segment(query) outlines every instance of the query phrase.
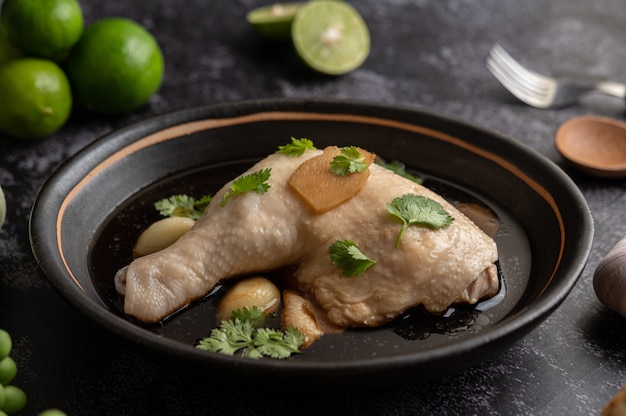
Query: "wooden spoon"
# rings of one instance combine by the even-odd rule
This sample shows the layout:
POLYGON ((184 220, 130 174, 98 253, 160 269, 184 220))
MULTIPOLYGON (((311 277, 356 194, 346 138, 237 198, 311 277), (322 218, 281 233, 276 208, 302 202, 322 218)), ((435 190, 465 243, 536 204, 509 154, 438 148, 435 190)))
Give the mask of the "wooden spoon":
POLYGON ((556 133, 555 144, 559 153, 574 166, 587 173, 596 176, 606 178, 621 178, 626 177, 626 123, 606 117, 596 116, 580 116, 571 119, 560 126, 556 133))

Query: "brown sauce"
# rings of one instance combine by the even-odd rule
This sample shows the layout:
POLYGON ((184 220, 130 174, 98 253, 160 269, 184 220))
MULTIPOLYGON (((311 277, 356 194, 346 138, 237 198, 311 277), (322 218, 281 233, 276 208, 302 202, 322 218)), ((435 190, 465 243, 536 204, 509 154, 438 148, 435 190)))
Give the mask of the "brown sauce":
MULTIPOLYGON (((437 335, 449 336, 490 326, 507 315, 522 296, 530 272, 523 264, 530 264, 528 244, 520 224, 494 201, 486 201, 458 187, 433 178, 425 177, 424 185, 443 196, 456 206, 496 240, 500 254, 499 269, 500 291, 496 296, 474 305, 461 305, 452 307, 441 316, 433 316, 419 307, 411 310, 384 327, 406 341, 421 340, 437 335), (508 290, 510 280, 514 282, 513 291, 508 290), (515 257, 510 261, 506 261, 508 257, 515 257), (505 262, 502 268, 503 255, 505 262)), ((132 260, 132 248, 142 230, 161 217, 152 204, 158 200, 179 193, 199 197, 206 194, 213 194, 225 183, 245 170, 252 164, 249 160, 184 173, 153 185, 126 201, 102 228, 94 246, 89 250, 93 284, 104 302, 117 314, 134 321, 123 313, 123 300, 114 289, 113 275, 132 260)), ((146 327, 155 333, 192 344, 198 339, 207 336, 216 325, 215 314, 219 300, 223 294, 233 283, 229 281, 217 286, 206 296, 172 315, 158 324, 146 327)), ((264 275, 280 284, 279 272, 264 275)), ((278 326, 281 320, 277 317, 267 324, 278 326)))

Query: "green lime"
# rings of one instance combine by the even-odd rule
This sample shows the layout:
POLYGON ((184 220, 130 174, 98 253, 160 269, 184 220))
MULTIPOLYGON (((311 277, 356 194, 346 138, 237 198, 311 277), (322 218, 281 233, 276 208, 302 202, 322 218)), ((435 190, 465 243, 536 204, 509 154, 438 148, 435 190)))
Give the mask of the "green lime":
POLYGON ((249 12, 246 17, 249 24, 257 30, 257 32, 267 39, 275 41, 289 41, 291 38, 291 27, 296 13, 302 5, 302 2, 295 2, 293 3, 278 3, 271 5, 259 7, 249 12))
POLYGON ((5 0, 2 5, 1 16, 2 26, 8 37, 9 41, 23 52, 28 55, 52 59, 61 59, 79 39, 83 31, 83 16, 81 7, 77 0, 5 0))
MULTIPOLYGON (((4 194, 0 185, 0 228, 1 228, 4 222, 6 215, 6 202, 4 194)), ((2 359, 2 355, 3 351, 2 352, 2 347, 0 346, 0 359, 2 359)), ((2 341, 0 341, 0 345, 1 345, 2 341)))
POLYGON ((19 58, 0 66, 0 90, 2 97, 0 101, 0 130, 14 137, 24 139, 39 139, 54 133, 64 125, 70 115, 72 104, 72 97, 69 83, 63 71, 53 61, 37 58, 19 58))
POLYGON ((313 69, 324 74, 335 75, 341 75, 357 68, 365 61, 370 51, 370 34, 365 22, 357 10, 350 5, 342 1, 328 0, 316 0, 307 2, 297 12, 292 25, 292 39, 297 53, 304 62, 313 69))
POLYGON ((22 410, 25 406, 27 401, 27 397, 24 391, 20 388, 13 385, 4 386, 4 390, 6 399, 3 407, 0 409, 8 414, 12 414, 17 413, 22 410))
POLYGON ((23 54, 16 48, 9 42, 5 33, 0 26, 0 65, 11 60, 19 57, 23 54))
POLYGON ((134 21, 123 18, 106 18, 95 22, 86 29, 81 39, 72 50, 66 62, 66 70, 77 102, 86 109, 102 113, 115 114, 129 113, 147 103, 152 95, 159 89, 163 78, 164 64, 162 52, 155 38, 143 27, 134 21))
POLYGON ((37 416, 66 416, 68 415, 64 412, 58 409, 48 409, 44 411, 39 413, 37 416))
POLYGON ((4 406, 6 402, 6 394, 3 385, 0 385, 0 415, 2 415, 3 414, 2 409, 4 406))
POLYGON ((0 329, 0 359, 2 359, 6 357, 10 354, 12 347, 12 339, 10 335, 6 330, 0 329))
POLYGON ((17 373, 17 367, 15 361, 9 356, 8 356, 1 360, 0 361, 0 385, 7 385, 13 380, 17 373))

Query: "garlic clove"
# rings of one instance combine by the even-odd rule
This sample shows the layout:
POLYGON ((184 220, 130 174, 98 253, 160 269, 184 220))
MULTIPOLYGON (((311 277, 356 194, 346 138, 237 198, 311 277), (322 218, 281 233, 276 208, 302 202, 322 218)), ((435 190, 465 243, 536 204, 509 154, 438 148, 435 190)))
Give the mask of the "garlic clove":
POLYGON ((244 307, 250 309, 256 306, 267 315, 276 312, 280 305, 280 290, 269 280, 260 276, 255 276, 243 280, 239 282, 226 293, 218 305, 217 318, 217 322, 219 322, 230 319, 233 311, 242 310, 244 307))
POLYGON ((607 254, 599 263, 594 273, 593 280, 593 285, 596 295, 601 302, 610 309, 626 317, 626 237, 623 237, 607 254))
POLYGON ((133 255, 135 258, 159 251, 167 247, 175 242, 184 234, 194 226, 195 220, 185 217, 167 217, 156 222, 151 225, 140 235, 133 249, 133 255))

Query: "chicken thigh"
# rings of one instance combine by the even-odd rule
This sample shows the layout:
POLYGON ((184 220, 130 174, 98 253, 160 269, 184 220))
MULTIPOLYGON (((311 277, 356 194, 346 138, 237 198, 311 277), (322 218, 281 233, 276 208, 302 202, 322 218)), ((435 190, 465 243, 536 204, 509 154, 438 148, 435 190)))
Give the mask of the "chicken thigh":
POLYGON ((288 285, 313 302, 331 324, 341 327, 376 326, 387 322, 412 307, 420 305, 437 315, 456 302, 474 303, 497 292, 498 280, 494 264, 498 255, 495 242, 459 211, 437 194, 378 165, 370 165, 370 175, 362 189, 349 200, 324 214, 315 214, 289 186, 288 181, 295 169, 306 160, 319 155, 322 151, 310 150, 298 158, 275 153, 259 162, 244 174, 271 168, 270 189, 264 194, 249 192, 230 198, 224 207, 219 204, 230 183, 222 188, 193 228, 168 248, 135 260, 117 275, 125 287, 125 312, 147 323, 156 322, 203 296, 224 279, 291 266, 294 270, 288 285), (409 193, 421 195, 439 202, 454 219, 451 225, 438 229, 416 226, 408 227, 398 247, 396 241, 402 224, 387 211, 386 205, 395 198, 409 193), (351 240, 376 263, 359 276, 347 277, 330 260, 329 247, 338 240, 351 240))

